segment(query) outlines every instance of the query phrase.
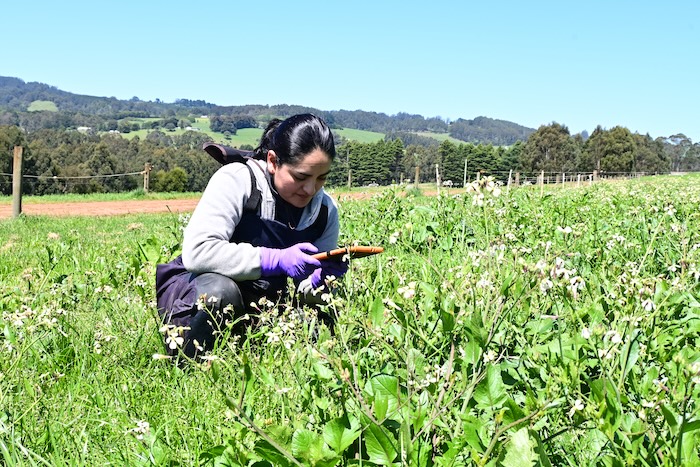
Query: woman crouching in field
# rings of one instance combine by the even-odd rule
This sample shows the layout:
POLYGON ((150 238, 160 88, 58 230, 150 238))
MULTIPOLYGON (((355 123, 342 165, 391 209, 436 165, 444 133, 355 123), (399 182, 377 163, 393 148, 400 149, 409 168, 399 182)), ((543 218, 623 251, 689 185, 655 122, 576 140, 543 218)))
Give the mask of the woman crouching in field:
POLYGON ((339 234, 338 212, 334 200, 322 190, 335 156, 334 136, 323 120, 311 114, 299 114, 282 121, 275 119, 270 122, 251 158, 222 166, 211 178, 184 232, 182 255, 169 263, 158 265, 156 276, 156 292, 159 314, 166 327, 167 344, 176 342, 182 346, 168 345, 168 353, 176 355, 180 348, 186 356, 193 357, 213 348, 217 337, 229 324, 257 311, 251 306, 264 297, 276 303, 287 294, 287 278, 292 277, 301 303, 313 301, 329 276, 341 277, 348 269, 347 263, 316 260, 312 254, 336 248, 339 234))

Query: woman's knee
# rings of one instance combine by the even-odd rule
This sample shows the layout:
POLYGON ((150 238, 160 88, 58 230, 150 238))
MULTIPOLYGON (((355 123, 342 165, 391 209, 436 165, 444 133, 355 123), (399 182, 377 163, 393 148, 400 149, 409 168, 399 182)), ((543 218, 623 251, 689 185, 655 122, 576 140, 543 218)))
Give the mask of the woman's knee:
POLYGON ((215 273, 204 273, 196 277, 196 290, 197 298, 205 300, 204 304, 207 308, 221 310, 229 306, 236 310, 242 310, 244 305, 241 291, 237 283, 228 277, 215 273))

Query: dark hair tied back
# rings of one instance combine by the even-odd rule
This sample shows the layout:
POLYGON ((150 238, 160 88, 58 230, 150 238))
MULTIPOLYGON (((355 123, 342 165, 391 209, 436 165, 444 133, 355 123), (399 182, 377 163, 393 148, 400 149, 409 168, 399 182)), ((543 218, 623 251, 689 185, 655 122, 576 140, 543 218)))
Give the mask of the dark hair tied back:
POLYGON ((270 121, 262 135, 259 146, 253 152, 256 159, 266 160, 268 150, 274 150, 279 165, 289 164, 294 165, 305 156, 316 149, 323 151, 332 161, 336 154, 334 140, 331 130, 322 119, 312 114, 298 114, 284 120, 274 119, 270 121))

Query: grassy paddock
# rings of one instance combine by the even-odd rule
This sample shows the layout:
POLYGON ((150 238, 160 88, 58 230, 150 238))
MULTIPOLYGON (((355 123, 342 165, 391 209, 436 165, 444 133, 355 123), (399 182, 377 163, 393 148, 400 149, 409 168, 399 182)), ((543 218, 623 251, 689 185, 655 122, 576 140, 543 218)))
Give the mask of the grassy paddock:
POLYGON ((177 253, 185 218, 171 214, 119 216, 99 219, 26 217, 0 222, 0 462, 4 465, 513 465, 697 465, 700 427, 700 341, 700 184, 697 177, 657 178, 573 188, 525 187, 501 193, 487 178, 468 192, 429 197, 389 189, 368 200, 341 199, 341 241, 384 245, 384 254, 354 261, 325 311, 339 316, 335 336, 316 324, 312 312, 283 304, 279 314, 262 304, 261 324, 242 338, 228 338, 207 358, 181 367, 157 356, 164 353, 154 306, 154 267, 177 253))
MULTIPOLYGON (((223 134, 212 132, 209 128, 209 119, 200 117, 195 119, 194 128, 207 135, 214 141, 236 147, 240 147, 243 145, 257 146, 263 131, 261 128, 247 128, 238 130, 235 135, 231 135, 228 140, 224 138, 223 134)), ((357 141, 363 143, 373 143, 384 139, 383 133, 352 129, 339 129, 334 131, 351 141, 357 141)), ((123 138, 131 139, 136 136, 143 139, 153 130, 138 130, 122 134, 123 138)), ((171 131, 163 130, 159 130, 171 135, 178 135, 184 133, 185 129, 177 128, 171 131)), ((139 122, 158 119, 134 119, 128 119, 139 122)))

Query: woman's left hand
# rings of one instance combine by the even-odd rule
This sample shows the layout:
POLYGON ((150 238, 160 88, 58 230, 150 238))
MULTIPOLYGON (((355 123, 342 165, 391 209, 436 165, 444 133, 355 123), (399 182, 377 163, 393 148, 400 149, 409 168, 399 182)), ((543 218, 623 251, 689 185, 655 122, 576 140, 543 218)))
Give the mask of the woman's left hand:
POLYGON ((321 267, 316 269, 310 276, 312 289, 316 289, 324 285, 327 279, 331 276, 338 278, 342 277, 347 272, 349 267, 349 263, 345 261, 321 261, 321 267))

